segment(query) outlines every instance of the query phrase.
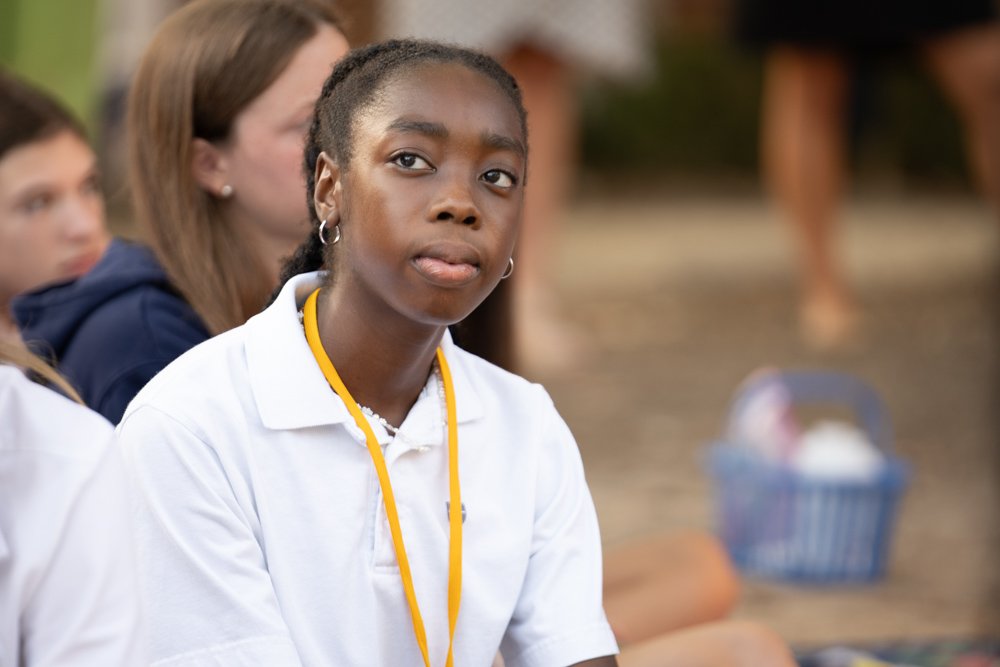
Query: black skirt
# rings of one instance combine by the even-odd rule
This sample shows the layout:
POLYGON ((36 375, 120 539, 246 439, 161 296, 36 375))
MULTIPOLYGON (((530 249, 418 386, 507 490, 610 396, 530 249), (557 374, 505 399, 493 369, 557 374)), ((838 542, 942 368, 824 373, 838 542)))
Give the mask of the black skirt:
POLYGON ((878 50, 908 45, 958 29, 982 24, 996 19, 997 11, 995 0, 735 0, 735 30, 737 39, 743 44, 757 46, 787 43, 805 46, 878 50))

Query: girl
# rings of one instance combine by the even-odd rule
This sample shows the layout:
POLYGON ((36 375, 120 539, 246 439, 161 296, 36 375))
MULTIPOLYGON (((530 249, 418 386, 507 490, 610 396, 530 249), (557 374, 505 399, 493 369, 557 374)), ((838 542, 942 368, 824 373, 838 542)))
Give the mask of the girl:
POLYGON ((96 264, 110 240, 104 222, 104 211, 95 156, 88 143, 83 128, 71 114, 50 96, 0 69, 0 340, 20 344, 20 335, 12 311, 13 298, 18 294, 78 278, 96 264))
POLYGON ((72 396, 72 389, 47 366, 14 344, 0 341, 0 565, 0 665, 136 666, 146 664, 145 639, 141 632, 139 600, 132 539, 126 508, 125 482, 111 427, 94 413, 28 380, 17 364, 72 396))
POLYGON ((275 286, 282 261, 302 242, 309 230, 299 162, 315 99, 330 68, 349 48, 327 3, 272 0, 201 0, 191 3, 168 18, 151 41, 133 81, 128 110, 129 171, 137 221, 168 275, 212 335, 240 325, 263 307, 275 286))
POLYGON ((269 308, 243 326, 196 347, 159 375, 135 399, 119 428, 138 496, 138 513, 155 659, 182 666, 211 660, 225 664, 488 665, 499 649, 508 665, 614 665, 615 641, 602 610, 600 539, 576 444, 544 390, 454 347, 446 328, 465 317, 510 271, 527 173, 525 114, 514 80, 489 57, 429 42, 384 42, 355 52, 337 66, 322 90, 306 148, 306 174, 315 232, 285 270, 291 277, 269 308))
POLYGON ((346 53, 347 44, 326 4, 279 0, 195 0, 167 19, 155 36, 134 79, 129 114, 132 189, 139 228, 154 250, 116 240, 95 270, 82 280, 20 300, 15 310, 27 338, 42 341, 54 351, 61 371, 79 388, 86 403, 115 423, 127 404, 148 380, 178 355, 214 334, 238 325, 262 307, 276 283, 281 257, 290 255, 308 232, 303 180, 298 165, 313 104, 332 63, 346 53))

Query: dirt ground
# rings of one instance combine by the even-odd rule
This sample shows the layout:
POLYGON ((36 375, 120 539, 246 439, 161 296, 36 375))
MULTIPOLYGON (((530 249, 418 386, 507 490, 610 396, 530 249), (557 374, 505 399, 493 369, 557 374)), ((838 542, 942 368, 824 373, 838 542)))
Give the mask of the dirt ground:
POLYGON ((669 202, 583 201, 569 213, 557 258, 561 294, 569 320, 588 336, 594 349, 570 370, 527 372, 546 384, 580 444, 607 546, 661 531, 712 527, 711 482, 704 468, 704 447, 721 434, 732 392, 745 376, 759 366, 837 369, 856 373, 879 390, 894 424, 896 452, 912 465, 913 478, 900 511, 887 579, 873 586, 814 588, 747 580, 737 614, 767 622, 796 644, 888 639, 1000 635, 1000 510, 997 406, 1000 234, 987 209, 967 199, 865 200, 846 209, 843 247, 865 314, 862 336, 849 347, 835 352, 817 352, 802 345, 795 326, 795 291, 789 238, 757 198, 706 199, 669 202))

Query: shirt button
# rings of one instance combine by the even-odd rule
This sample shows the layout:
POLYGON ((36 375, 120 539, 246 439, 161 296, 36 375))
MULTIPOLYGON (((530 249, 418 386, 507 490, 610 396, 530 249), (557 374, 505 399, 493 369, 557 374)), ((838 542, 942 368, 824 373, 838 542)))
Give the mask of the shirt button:
POLYGON ((416 450, 419 453, 425 453, 430 450, 430 447, 426 445, 422 445, 417 447, 416 450))

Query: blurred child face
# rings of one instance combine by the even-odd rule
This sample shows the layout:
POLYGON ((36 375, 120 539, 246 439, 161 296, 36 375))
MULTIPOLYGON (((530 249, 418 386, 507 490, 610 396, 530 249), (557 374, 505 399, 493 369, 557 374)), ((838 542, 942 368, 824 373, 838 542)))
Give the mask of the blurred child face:
POLYGON ((95 156, 90 147, 74 133, 67 130, 47 139, 23 145, 8 152, 0 161, 0 295, 5 301, 19 294, 79 277, 88 271, 97 263, 110 240, 105 225, 103 199, 100 191, 95 156))
POLYGON ((348 45, 342 34, 328 25, 322 25, 311 39, 301 46, 280 76, 236 117, 229 140, 219 148, 227 164, 227 183, 233 187, 232 212, 234 219, 254 226, 247 231, 270 243, 287 244, 290 253, 310 231, 302 165, 305 138, 310 124, 314 105, 333 64, 347 53, 348 45))
POLYGON ((345 283, 361 296, 361 307, 372 307, 376 318, 394 310, 412 321, 438 326, 462 320, 495 287, 509 263, 520 223, 527 152, 516 109, 505 93, 488 77, 456 63, 429 63, 392 77, 370 106, 360 110, 353 124, 353 152, 349 166, 329 192, 339 214, 343 238, 336 248, 334 289, 345 283))

